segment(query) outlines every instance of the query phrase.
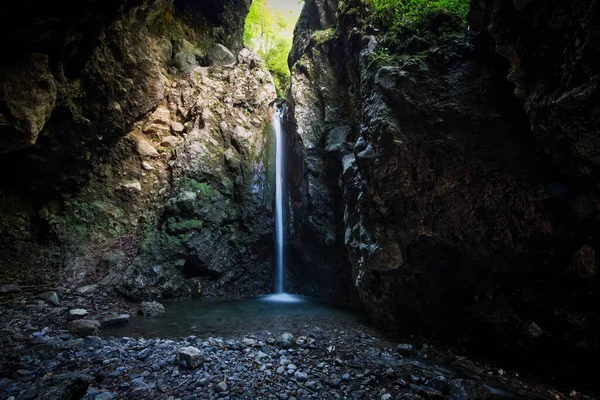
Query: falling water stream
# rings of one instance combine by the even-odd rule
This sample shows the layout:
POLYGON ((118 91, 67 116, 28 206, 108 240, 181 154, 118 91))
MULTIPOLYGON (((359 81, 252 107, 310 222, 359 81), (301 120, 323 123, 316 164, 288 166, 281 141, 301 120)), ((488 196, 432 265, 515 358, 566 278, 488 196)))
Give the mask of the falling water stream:
POLYGON ((275 222, 276 244, 276 257, 275 294, 284 294, 283 277, 283 242, 284 238, 283 217, 283 187, 284 183, 283 170, 284 160, 283 141, 283 137, 281 121, 282 110, 278 109, 274 114, 272 123, 275 134, 276 144, 276 169, 275 192, 275 222))

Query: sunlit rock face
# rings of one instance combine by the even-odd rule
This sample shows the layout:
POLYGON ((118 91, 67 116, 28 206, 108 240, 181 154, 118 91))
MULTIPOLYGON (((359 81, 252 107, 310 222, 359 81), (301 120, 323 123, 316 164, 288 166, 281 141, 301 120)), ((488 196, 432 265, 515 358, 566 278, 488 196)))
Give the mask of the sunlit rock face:
MULTIPOLYGON (((595 236, 598 205, 596 190, 573 173, 572 166, 592 165, 593 155, 566 156, 569 148, 552 151, 543 137, 593 149, 595 117, 582 118, 593 109, 598 67, 575 59, 593 49, 574 51, 575 35, 592 36, 582 16, 589 16, 587 3, 536 13, 535 7, 504 2, 499 13, 477 1, 485 11, 478 18, 481 32, 469 31, 458 21, 439 15, 433 23, 434 30, 407 36, 394 63, 376 60, 378 33, 361 25, 361 2, 343 3, 334 22, 320 18, 300 26, 293 63, 288 118, 290 163, 291 245, 301 261, 295 269, 298 282, 305 292, 340 298, 354 292, 373 318, 391 328, 414 326, 462 334, 466 338, 490 334, 511 350, 543 353, 551 346, 559 346, 576 359, 598 343, 598 311, 589 306, 597 296, 595 236), (541 48, 551 48, 549 63, 538 76, 533 54, 541 48), (579 109, 574 102, 567 113, 559 112, 558 98, 567 98, 569 92, 583 104, 579 109), (531 64, 507 57, 513 44, 531 64), (517 83, 515 72, 530 65, 526 80, 517 83), (537 34, 548 31, 574 40, 552 42, 552 35, 537 34), (514 43, 505 38, 526 38, 514 43), (552 91, 563 81, 560 92, 552 91)), ((330 3, 318 0, 306 2, 308 8, 325 9, 330 3)))
POLYGON ((78 2, 33 6, 23 1, 13 9, 1 4, 2 32, 8 43, 0 64, 0 180, 0 282, 59 282, 72 286, 95 283, 135 299, 210 294, 253 294, 269 292, 272 260, 269 185, 267 181, 270 143, 266 107, 276 96, 271 77, 264 72, 262 61, 242 44, 242 32, 250 1, 158 1, 78 2))

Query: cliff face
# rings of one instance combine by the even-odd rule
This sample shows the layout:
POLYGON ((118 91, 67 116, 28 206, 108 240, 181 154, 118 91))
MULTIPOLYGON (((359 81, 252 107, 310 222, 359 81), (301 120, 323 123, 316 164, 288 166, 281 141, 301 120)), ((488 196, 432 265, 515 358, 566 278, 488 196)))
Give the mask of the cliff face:
POLYGON ((1 282, 34 283, 58 282, 72 287, 92 283, 111 288, 133 298, 188 296, 192 292, 250 294, 266 292, 270 286, 272 254, 268 173, 270 144, 266 106, 276 96, 272 80, 263 70, 261 60, 241 44, 243 28, 250 1, 238 0, 198 2, 157 0, 153 1, 72 2, 34 7, 23 2, 18 10, 2 10, 2 31, 10 44, 0 66, 0 228, 0 278, 1 282))
POLYGON ((329 296, 353 290, 373 318, 392 328, 418 326, 430 332, 467 332, 465 339, 491 333, 508 351, 536 351, 550 348, 577 357, 598 349, 598 313, 590 305, 597 295, 598 282, 595 252, 597 194, 591 187, 595 124, 593 113, 598 68, 577 60, 596 51, 591 19, 595 18, 593 5, 573 3, 566 9, 550 3, 540 13, 532 6, 502 2, 474 2, 471 15, 479 32, 467 32, 461 22, 440 14, 432 18, 427 30, 407 35, 395 57, 382 57, 381 33, 366 24, 367 11, 361 2, 345 3, 335 13, 311 13, 306 10, 332 8, 330 2, 307 1, 303 18, 319 18, 297 27, 289 102, 288 138, 290 157, 292 244, 305 264, 295 267, 300 286, 307 292, 318 292, 311 276, 329 276, 329 296), (538 74, 538 48, 552 54, 538 74), (565 140, 570 142, 554 152, 551 147, 565 140), (552 38, 559 34, 566 39, 554 43, 552 38), (348 260, 352 271, 339 266, 348 260), (572 47, 578 39, 582 50, 572 47), (588 185, 581 180, 587 173, 588 185))

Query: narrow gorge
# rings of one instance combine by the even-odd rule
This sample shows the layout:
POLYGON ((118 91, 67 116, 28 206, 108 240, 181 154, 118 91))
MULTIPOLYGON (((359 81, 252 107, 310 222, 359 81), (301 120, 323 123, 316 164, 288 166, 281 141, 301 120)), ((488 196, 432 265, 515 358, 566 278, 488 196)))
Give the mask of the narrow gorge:
POLYGON ((600 203, 599 79, 600 7, 596 1, 520 0, 225 0, 124 0, 42 3, 28 1, 0 5, 6 49, 0 64, 0 393, 2 399, 406 399, 592 399, 598 396, 595 365, 600 345, 598 260, 600 203))

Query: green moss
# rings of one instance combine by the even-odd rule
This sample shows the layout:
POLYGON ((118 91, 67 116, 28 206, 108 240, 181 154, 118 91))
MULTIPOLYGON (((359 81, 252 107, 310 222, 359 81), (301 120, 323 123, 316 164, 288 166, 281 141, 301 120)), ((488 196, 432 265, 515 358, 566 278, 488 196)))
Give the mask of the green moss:
POLYGON ((331 28, 328 29, 315 31, 312 35, 311 38, 312 42, 313 41, 317 44, 321 44, 326 42, 328 41, 335 36, 335 29, 331 28))
POLYGON ((169 231, 173 233, 178 233, 187 232, 193 230, 199 230, 203 228, 204 222, 200 220, 196 219, 189 220, 183 220, 176 222, 169 223, 169 231))
POLYGON ((183 183, 182 187, 186 190, 190 190, 201 194, 205 197, 209 197, 213 195, 213 190, 208 182, 199 182, 195 180, 190 178, 186 178, 183 183))

